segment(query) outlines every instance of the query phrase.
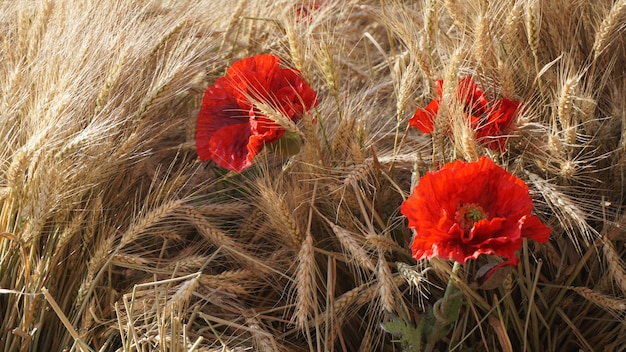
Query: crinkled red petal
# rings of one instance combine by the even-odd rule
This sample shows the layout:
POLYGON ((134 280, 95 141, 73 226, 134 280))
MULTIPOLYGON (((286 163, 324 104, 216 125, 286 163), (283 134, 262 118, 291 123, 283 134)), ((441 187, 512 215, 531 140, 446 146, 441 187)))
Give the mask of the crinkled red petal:
POLYGON ((263 146, 258 144, 251 145, 251 135, 248 123, 242 123, 224 126, 214 133, 209 142, 209 148, 211 155, 211 159, 218 165, 226 169, 239 172, 250 166, 253 158, 259 153, 263 146))
POLYGON ((409 121, 409 124, 414 127, 415 127, 423 133, 429 134, 433 132, 434 128, 434 123, 436 116, 438 112, 439 104, 439 100, 434 99, 423 109, 417 109, 413 116, 409 121))
POLYGON ((537 242, 544 243, 548 241, 551 232, 550 228, 541 222, 536 216, 529 215, 523 217, 520 219, 521 227, 521 233, 522 237, 531 239, 537 242))
MULTIPOLYGON (((204 95, 201 109, 198 116, 196 131, 196 149, 200 160, 204 161, 212 159, 213 155, 211 148, 216 142, 212 141, 217 131, 225 127, 232 125, 247 125, 248 118, 247 112, 238 105, 233 95, 227 79, 223 77, 216 80, 215 85, 208 88, 204 95)), ((222 142, 227 143, 229 138, 222 142)), ((240 130, 243 127, 239 126, 240 130)))
POLYGON ((278 140, 283 136, 285 131, 282 127, 271 120, 261 115, 260 117, 255 117, 250 119, 249 123, 251 134, 257 140, 261 140, 267 143, 272 143, 278 140))
POLYGON ((468 114, 476 116, 479 116, 485 113, 488 108, 488 101, 486 97, 480 88, 471 76, 467 76, 459 80, 458 96, 464 103, 466 107, 468 114))
POLYGON ((513 129, 515 125, 515 119, 520 106, 520 102, 514 100, 502 99, 495 102, 491 108, 487 113, 487 121, 476 129, 476 135, 479 142, 490 149, 502 152, 506 150, 506 142, 507 136, 513 129))
POLYGON ((311 88, 307 82, 303 80, 299 71, 295 69, 280 69, 274 77, 271 83, 272 100, 272 104, 282 112, 286 116, 295 121, 299 120, 304 113, 316 106, 318 103, 315 91, 311 88))

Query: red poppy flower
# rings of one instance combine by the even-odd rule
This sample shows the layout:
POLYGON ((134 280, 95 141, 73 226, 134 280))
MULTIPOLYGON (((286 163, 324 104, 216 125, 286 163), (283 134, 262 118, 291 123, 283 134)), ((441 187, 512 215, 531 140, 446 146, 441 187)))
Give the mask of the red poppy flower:
POLYGON ((264 54, 237 61, 228 69, 225 77, 220 77, 205 92, 198 118, 196 133, 196 149, 201 161, 212 160, 221 167, 238 172, 250 166, 254 157, 261 151, 265 144, 275 142, 283 136, 285 131, 280 125, 260 112, 254 102, 259 102, 270 106, 285 117, 294 122, 300 119, 303 114, 317 105, 316 92, 301 78, 299 70, 279 67, 279 58, 269 54, 264 54))
MULTIPOLYGON (((505 140, 504 135, 510 132, 514 124, 513 122, 520 104, 519 102, 507 99, 498 100, 491 105, 483 92, 473 79, 472 77, 466 77, 459 80, 457 97, 463 104, 464 111, 469 121, 469 124, 475 129, 478 140, 486 147, 503 152, 505 149, 505 140)), ((437 98, 433 99, 424 109, 418 108, 412 118, 410 119, 409 124, 417 128, 423 133, 432 133, 434 129, 434 122, 438 112, 442 97, 442 91, 443 81, 438 79, 435 83, 437 98)))
POLYGON ((428 259, 436 256, 446 259, 452 259, 463 264, 470 258, 475 259, 481 254, 496 255, 507 259, 504 265, 515 265, 520 261, 514 253, 522 247, 522 238, 529 238, 539 242, 547 242, 551 231, 535 216, 531 215, 533 205, 525 183, 495 164, 488 157, 482 157, 476 162, 457 161, 444 165, 442 169, 423 176, 408 199, 402 204, 401 211, 409 222, 408 226, 415 230, 412 246, 412 254, 417 260, 428 259))

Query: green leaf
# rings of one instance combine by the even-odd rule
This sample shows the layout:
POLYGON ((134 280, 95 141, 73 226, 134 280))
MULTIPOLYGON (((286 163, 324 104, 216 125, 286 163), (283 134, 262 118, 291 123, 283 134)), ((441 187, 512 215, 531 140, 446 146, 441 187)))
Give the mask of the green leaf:
POLYGON ((268 148, 274 153, 281 156, 286 157, 295 155, 299 153, 302 145, 302 140, 300 136, 294 132, 286 131, 282 138, 275 142, 267 145, 268 148))
POLYGON ((417 327, 410 323, 399 317, 394 317, 389 321, 381 323, 381 327, 387 332, 399 339, 394 341, 400 343, 404 352, 417 352, 421 351, 421 344, 423 324, 419 324, 417 327))

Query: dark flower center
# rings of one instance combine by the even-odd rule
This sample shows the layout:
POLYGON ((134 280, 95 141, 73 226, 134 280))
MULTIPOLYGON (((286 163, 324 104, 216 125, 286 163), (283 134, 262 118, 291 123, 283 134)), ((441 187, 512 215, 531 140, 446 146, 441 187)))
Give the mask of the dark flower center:
POLYGON ((488 213, 480 205, 473 203, 466 203, 464 204, 460 204, 455 214, 455 220, 462 229, 467 233, 471 230, 475 223, 483 219, 488 218, 488 213))

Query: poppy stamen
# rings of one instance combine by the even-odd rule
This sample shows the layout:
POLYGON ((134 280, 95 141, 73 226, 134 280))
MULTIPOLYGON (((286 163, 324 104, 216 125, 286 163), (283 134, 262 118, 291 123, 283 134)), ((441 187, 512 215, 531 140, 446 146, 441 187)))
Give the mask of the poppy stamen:
POLYGON ((488 213, 479 205, 475 203, 467 203, 460 205, 455 213, 455 220, 459 225, 466 233, 470 231, 476 222, 488 218, 488 213))

